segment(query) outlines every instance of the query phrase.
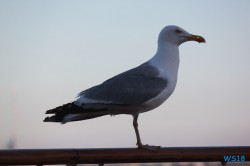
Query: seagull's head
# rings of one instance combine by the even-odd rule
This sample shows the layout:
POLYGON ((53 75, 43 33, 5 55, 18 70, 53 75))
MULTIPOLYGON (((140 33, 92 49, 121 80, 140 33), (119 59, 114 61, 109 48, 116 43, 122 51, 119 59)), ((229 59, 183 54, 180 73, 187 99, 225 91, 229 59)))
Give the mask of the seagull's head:
POLYGON ((205 39, 201 36, 191 34, 185 30, 179 27, 174 25, 169 25, 171 26, 165 26, 167 27, 163 28, 159 35, 159 42, 167 42, 178 46, 187 41, 195 41, 201 43, 205 43, 205 39))

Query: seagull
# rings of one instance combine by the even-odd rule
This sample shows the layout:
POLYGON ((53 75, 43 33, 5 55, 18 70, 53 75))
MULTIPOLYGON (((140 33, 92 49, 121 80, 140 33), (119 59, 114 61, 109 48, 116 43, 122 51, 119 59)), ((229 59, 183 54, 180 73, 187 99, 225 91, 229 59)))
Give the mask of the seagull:
POLYGON ((90 119, 100 117, 106 115, 128 114, 133 116, 133 125, 136 135, 138 148, 145 149, 152 151, 156 151, 161 147, 145 144, 143 144, 140 137, 138 126, 138 120, 139 114, 152 110, 161 105, 165 101, 166 101, 173 92, 176 86, 179 66, 179 46, 186 41, 195 41, 201 43, 205 43, 205 39, 201 36, 191 34, 180 27, 173 25, 163 27, 158 37, 158 47, 154 56, 146 62, 134 68, 117 75, 96 86, 90 88, 79 93, 75 101, 63 105, 47 111, 46 114, 52 114, 51 116, 44 119, 44 122, 60 122, 63 124, 70 122, 90 119))

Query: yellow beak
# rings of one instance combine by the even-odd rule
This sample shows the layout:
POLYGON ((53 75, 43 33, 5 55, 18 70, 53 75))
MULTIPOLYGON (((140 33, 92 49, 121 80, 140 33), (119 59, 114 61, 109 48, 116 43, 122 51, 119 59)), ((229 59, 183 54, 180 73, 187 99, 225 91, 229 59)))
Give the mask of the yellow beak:
POLYGON ((196 35, 192 35, 187 38, 192 41, 196 41, 200 43, 205 43, 206 42, 204 38, 201 36, 196 35))

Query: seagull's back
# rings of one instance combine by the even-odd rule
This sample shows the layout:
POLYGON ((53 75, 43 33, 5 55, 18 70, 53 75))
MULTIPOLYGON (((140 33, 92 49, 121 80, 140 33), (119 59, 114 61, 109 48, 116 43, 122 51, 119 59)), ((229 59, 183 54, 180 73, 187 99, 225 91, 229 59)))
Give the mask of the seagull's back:
POLYGON ((154 97, 158 95, 161 91, 161 90, 167 86, 167 80, 160 77, 159 72, 156 68, 148 63, 144 63, 144 64, 120 74, 106 81, 99 85, 86 90, 80 93, 78 98, 76 102, 79 105, 89 103, 102 103, 109 104, 130 105, 140 105, 144 103, 154 97))

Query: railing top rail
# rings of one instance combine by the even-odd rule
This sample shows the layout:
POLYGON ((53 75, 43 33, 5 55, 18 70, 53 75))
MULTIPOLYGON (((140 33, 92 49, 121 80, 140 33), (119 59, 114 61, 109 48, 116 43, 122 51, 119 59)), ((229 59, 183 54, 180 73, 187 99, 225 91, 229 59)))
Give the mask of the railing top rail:
POLYGON ((24 149, 4 150, 0 150, 0 165, 34 165, 57 164, 88 164, 121 163, 143 163, 166 162, 224 162, 226 156, 236 156, 236 159, 242 161, 244 156, 244 161, 250 161, 250 146, 239 146, 237 147, 167 147, 163 147, 159 150, 157 152, 153 152, 142 149, 130 148, 119 148, 97 149, 24 149))

